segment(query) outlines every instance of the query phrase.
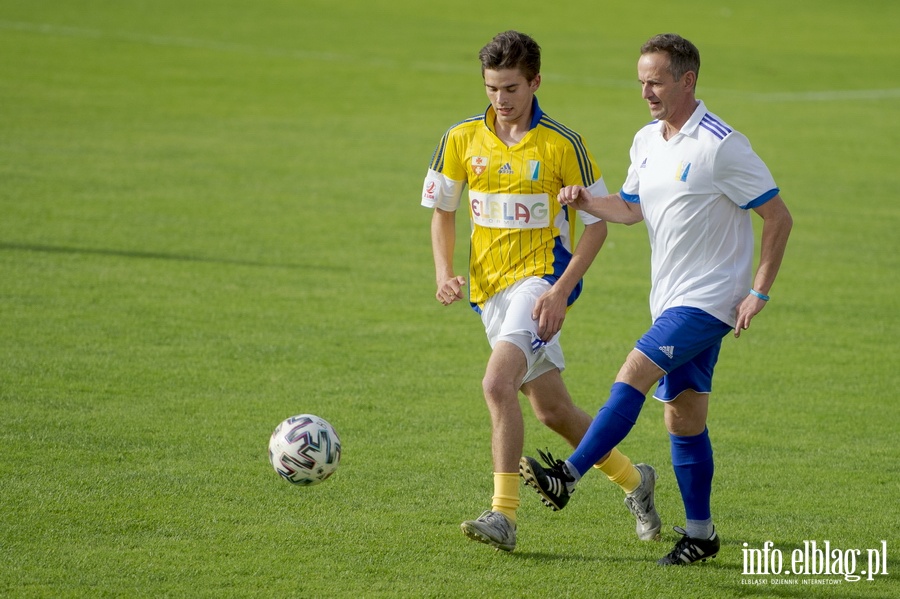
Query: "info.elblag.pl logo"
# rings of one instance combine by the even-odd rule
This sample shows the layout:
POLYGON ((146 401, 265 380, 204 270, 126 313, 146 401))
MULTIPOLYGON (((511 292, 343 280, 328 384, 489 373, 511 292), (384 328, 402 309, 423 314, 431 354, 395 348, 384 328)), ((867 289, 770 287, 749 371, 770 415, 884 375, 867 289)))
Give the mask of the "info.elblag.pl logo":
POLYGON ((887 541, 882 540, 879 547, 867 549, 843 549, 832 545, 828 539, 823 542, 804 540, 802 546, 795 548, 788 554, 776 547, 772 541, 766 541, 761 548, 752 548, 745 542, 742 549, 743 567, 742 574, 746 576, 772 576, 785 578, 763 578, 742 580, 742 584, 839 584, 845 581, 854 582, 862 580, 872 581, 879 577, 888 575, 887 564, 887 541))

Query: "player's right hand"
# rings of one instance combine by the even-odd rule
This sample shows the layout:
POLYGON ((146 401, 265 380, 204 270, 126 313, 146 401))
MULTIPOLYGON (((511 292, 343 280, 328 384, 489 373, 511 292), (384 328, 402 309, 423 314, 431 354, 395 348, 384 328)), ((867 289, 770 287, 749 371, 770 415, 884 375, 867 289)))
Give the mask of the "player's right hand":
POLYGON ((462 276, 455 276, 445 281, 439 285, 436 294, 436 299, 445 306, 449 305, 456 301, 464 299, 461 291, 462 287, 466 285, 466 278, 462 276))
POLYGON ((571 205, 577 209, 582 201, 589 200, 591 196, 590 192, 583 186, 574 185, 572 186, 567 186, 562 188, 558 194, 558 200, 561 205, 566 206, 571 205))

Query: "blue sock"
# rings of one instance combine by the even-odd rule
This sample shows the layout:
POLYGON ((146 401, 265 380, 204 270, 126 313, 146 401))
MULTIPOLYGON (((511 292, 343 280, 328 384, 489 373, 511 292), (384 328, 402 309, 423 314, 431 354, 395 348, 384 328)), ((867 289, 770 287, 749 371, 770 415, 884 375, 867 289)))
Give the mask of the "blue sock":
POLYGON ((580 443, 568 461, 577 471, 579 476, 583 475, 602 457, 621 442, 631 430, 636 422, 645 400, 645 395, 627 383, 618 382, 613 384, 609 399, 600 410, 580 443))
POLYGON ((688 523, 702 523, 708 527, 712 526, 710 503, 711 489, 714 470, 713 453, 707 428, 701 434, 693 436, 680 436, 670 435, 672 463, 684 505, 688 523))

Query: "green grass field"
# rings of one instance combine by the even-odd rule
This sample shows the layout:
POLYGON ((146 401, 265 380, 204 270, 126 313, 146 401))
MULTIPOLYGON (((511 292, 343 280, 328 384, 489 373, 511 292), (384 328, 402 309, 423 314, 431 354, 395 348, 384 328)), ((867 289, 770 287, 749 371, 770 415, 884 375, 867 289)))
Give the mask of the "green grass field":
MULTIPOLYGON (((11 597, 900 597, 898 356, 900 75, 899 4, 891 0, 849 3, 830 0, 665 3, 603 2, 432 5, 410 0, 271 0, 45 1, 3 0, 0 17, 0 595, 11 597), (774 173, 796 221, 785 263, 768 307, 741 338, 724 342, 709 421, 718 463, 712 506, 724 544, 718 559, 696 567, 665 570, 654 563, 676 540, 670 526, 684 524, 659 403, 649 401, 623 452, 660 470, 657 502, 664 521, 664 543, 639 544, 620 491, 599 475, 586 478, 570 508, 554 514, 523 488, 517 551, 508 555, 464 539, 458 524, 490 507, 491 477, 488 416, 479 385, 488 350, 479 319, 461 303, 444 309, 434 299, 428 211, 418 206, 421 182, 434 147, 446 127, 485 108, 476 51, 496 33, 511 27, 533 34, 544 47, 542 107, 585 136, 613 190, 623 182, 632 134, 650 118, 636 83, 637 48, 651 34, 674 30, 697 42, 703 58, 698 97, 749 138, 774 173), (335 477, 315 488, 294 488, 278 478, 266 459, 268 436, 282 418, 307 411, 326 417, 342 435, 343 461, 335 477), (841 576, 747 576, 741 552, 771 541, 786 557, 810 540, 862 551, 887 547, 887 574, 850 583, 841 576)), ((649 251, 644 226, 614 227, 564 331, 569 389, 589 414, 599 409, 621 360, 648 324, 649 251)), ((526 412, 526 447, 565 451, 564 444, 526 412)))

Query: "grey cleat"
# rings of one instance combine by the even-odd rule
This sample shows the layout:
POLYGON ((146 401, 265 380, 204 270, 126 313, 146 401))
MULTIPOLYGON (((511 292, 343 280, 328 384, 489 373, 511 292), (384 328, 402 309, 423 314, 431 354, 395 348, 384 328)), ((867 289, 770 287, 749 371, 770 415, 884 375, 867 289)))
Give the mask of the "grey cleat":
POLYGON ((646 464, 638 464, 634 467, 641 473, 641 483, 635 491, 626 495, 624 502, 636 519, 636 532, 640 540, 660 540, 661 519, 656 510, 654 501, 655 485, 657 475, 654 468, 646 464))
POLYGON ((508 551, 513 551, 516 544, 516 525, 501 513, 489 510, 482 513, 477 520, 464 521, 461 525, 461 529, 466 536, 473 540, 490 545, 499 550, 508 551))

